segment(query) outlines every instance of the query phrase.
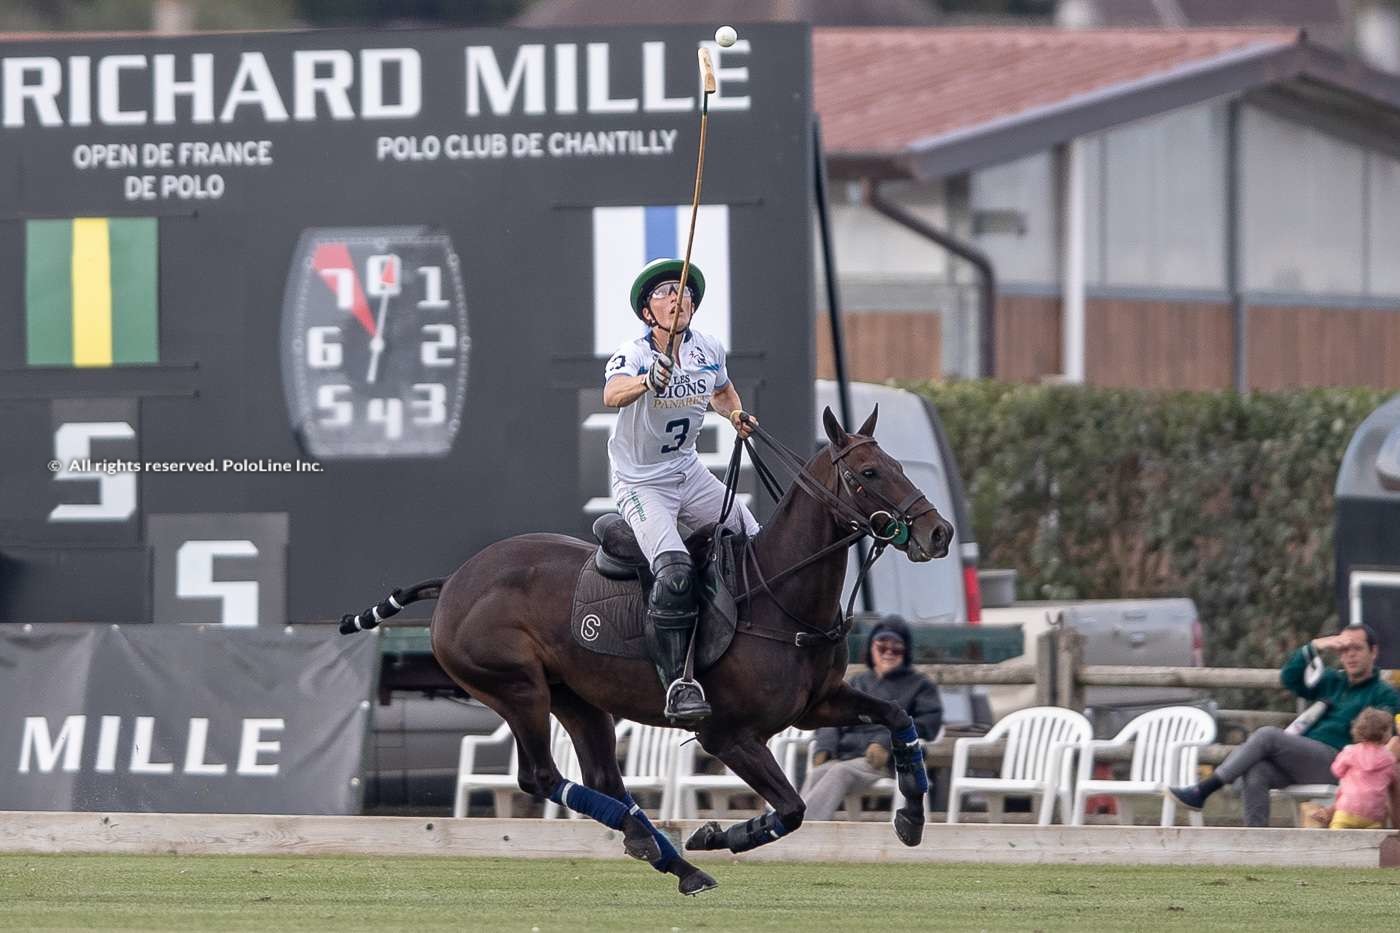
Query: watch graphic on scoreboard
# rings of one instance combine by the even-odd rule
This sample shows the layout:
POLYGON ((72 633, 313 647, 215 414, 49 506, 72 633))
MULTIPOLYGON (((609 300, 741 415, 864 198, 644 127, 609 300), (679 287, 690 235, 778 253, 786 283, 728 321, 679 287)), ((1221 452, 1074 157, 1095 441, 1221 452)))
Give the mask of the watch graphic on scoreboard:
POLYGON ((281 333, 282 373, 291 426, 309 456, 328 459, 444 456, 449 452, 460 424, 465 394, 470 343, 460 261, 445 231, 425 226, 308 228, 299 237, 284 293, 281 333))

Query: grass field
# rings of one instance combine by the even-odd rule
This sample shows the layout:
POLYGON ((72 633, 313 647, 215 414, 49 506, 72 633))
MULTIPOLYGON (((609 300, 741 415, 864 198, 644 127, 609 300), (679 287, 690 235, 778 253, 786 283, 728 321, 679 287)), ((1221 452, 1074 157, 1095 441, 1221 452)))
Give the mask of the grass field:
POLYGON ((641 864, 621 861, 175 856, 8 856, 0 856, 0 929, 75 929, 319 931, 476 930, 561 931, 619 929, 856 931, 861 930, 1309 930, 1394 930, 1400 927, 1400 870, 1131 867, 709 863, 721 887, 696 898, 679 897, 672 882, 641 864))

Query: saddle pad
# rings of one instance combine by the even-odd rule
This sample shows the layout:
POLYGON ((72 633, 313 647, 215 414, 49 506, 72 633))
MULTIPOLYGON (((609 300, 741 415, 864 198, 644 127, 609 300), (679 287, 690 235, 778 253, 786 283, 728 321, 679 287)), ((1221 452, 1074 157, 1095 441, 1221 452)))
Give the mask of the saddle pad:
POLYGON ((635 577, 630 580, 618 580, 605 577, 598 570, 591 554, 582 567, 575 587, 570 628, 577 644, 597 653, 628 658, 648 658, 644 638, 644 601, 640 583, 635 577))
MULTIPOLYGON (((596 653, 627 658, 650 660, 645 641, 645 602, 639 580, 612 580, 600 575, 590 554, 581 569, 575 588, 571 618, 571 631, 576 644, 596 653)), ((702 586, 701 613, 697 626, 696 669, 700 673, 712 666, 726 651, 734 635, 734 621, 712 611, 709 601, 703 598, 702 586)))

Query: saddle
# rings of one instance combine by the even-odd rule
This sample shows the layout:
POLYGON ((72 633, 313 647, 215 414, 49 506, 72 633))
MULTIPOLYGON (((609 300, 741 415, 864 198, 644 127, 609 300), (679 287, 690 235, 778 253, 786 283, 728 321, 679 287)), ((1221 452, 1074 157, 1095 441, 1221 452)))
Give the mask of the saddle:
MULTIPOLYGON (((647 592, 652 582, 650 569, 629 525, 615 512, 597 519, 592 530, 600 545, 582 567, 575 587, 570 627, 576 644, 597 653, 620 657, 648 660, 644 631, 647 592)), ((736 600, 739 550, 744 546, 745 537, 716 524, 690 534, 685 543, 698 572, 699 613, 695 633, 695 665, 698 672, 706 670, 721 658, 731 643, 739 619, 736 600)))

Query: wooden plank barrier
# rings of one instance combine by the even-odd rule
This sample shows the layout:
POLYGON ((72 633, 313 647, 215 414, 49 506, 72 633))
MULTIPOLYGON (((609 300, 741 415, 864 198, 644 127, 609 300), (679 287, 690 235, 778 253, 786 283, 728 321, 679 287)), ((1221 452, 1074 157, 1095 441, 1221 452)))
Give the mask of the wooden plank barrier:
MULTIPOLYGON (((620 834, 587 820, 494 819, 206 814, 0 812, 0 853, 195 855, 350 855, 364 857, 420 856, 542 858, 624 858, 620 834)), ((738 856, 755 861, 1159 865, 1249 865, 1295 867, 1400 867, 1400 833, 1384 830, 1331 830, 1123 827, 1118 826, 928 825, 922 845, 910 849, 899 843, 887 822, 805 823, 798 836, 738 856)), ((701 822, 679 821, 661 824, 675 840, 684 840, 701 822)), ((727 861, 736 857, 726 852, 689 853, 699 861, 727 861)))
MULTIPOLYGON (((1277 669, 1116 666, 1109 665, 1082 665, 1077 672, 1077 679, 1080 686, 1107 686, 1283 689, 1277 669)), ((995 664, 939 664, 917 665, 918 670, 934 679, 939 685, 1027 685, 1037 683, 1035 666, 1022 660, 995 664)))

